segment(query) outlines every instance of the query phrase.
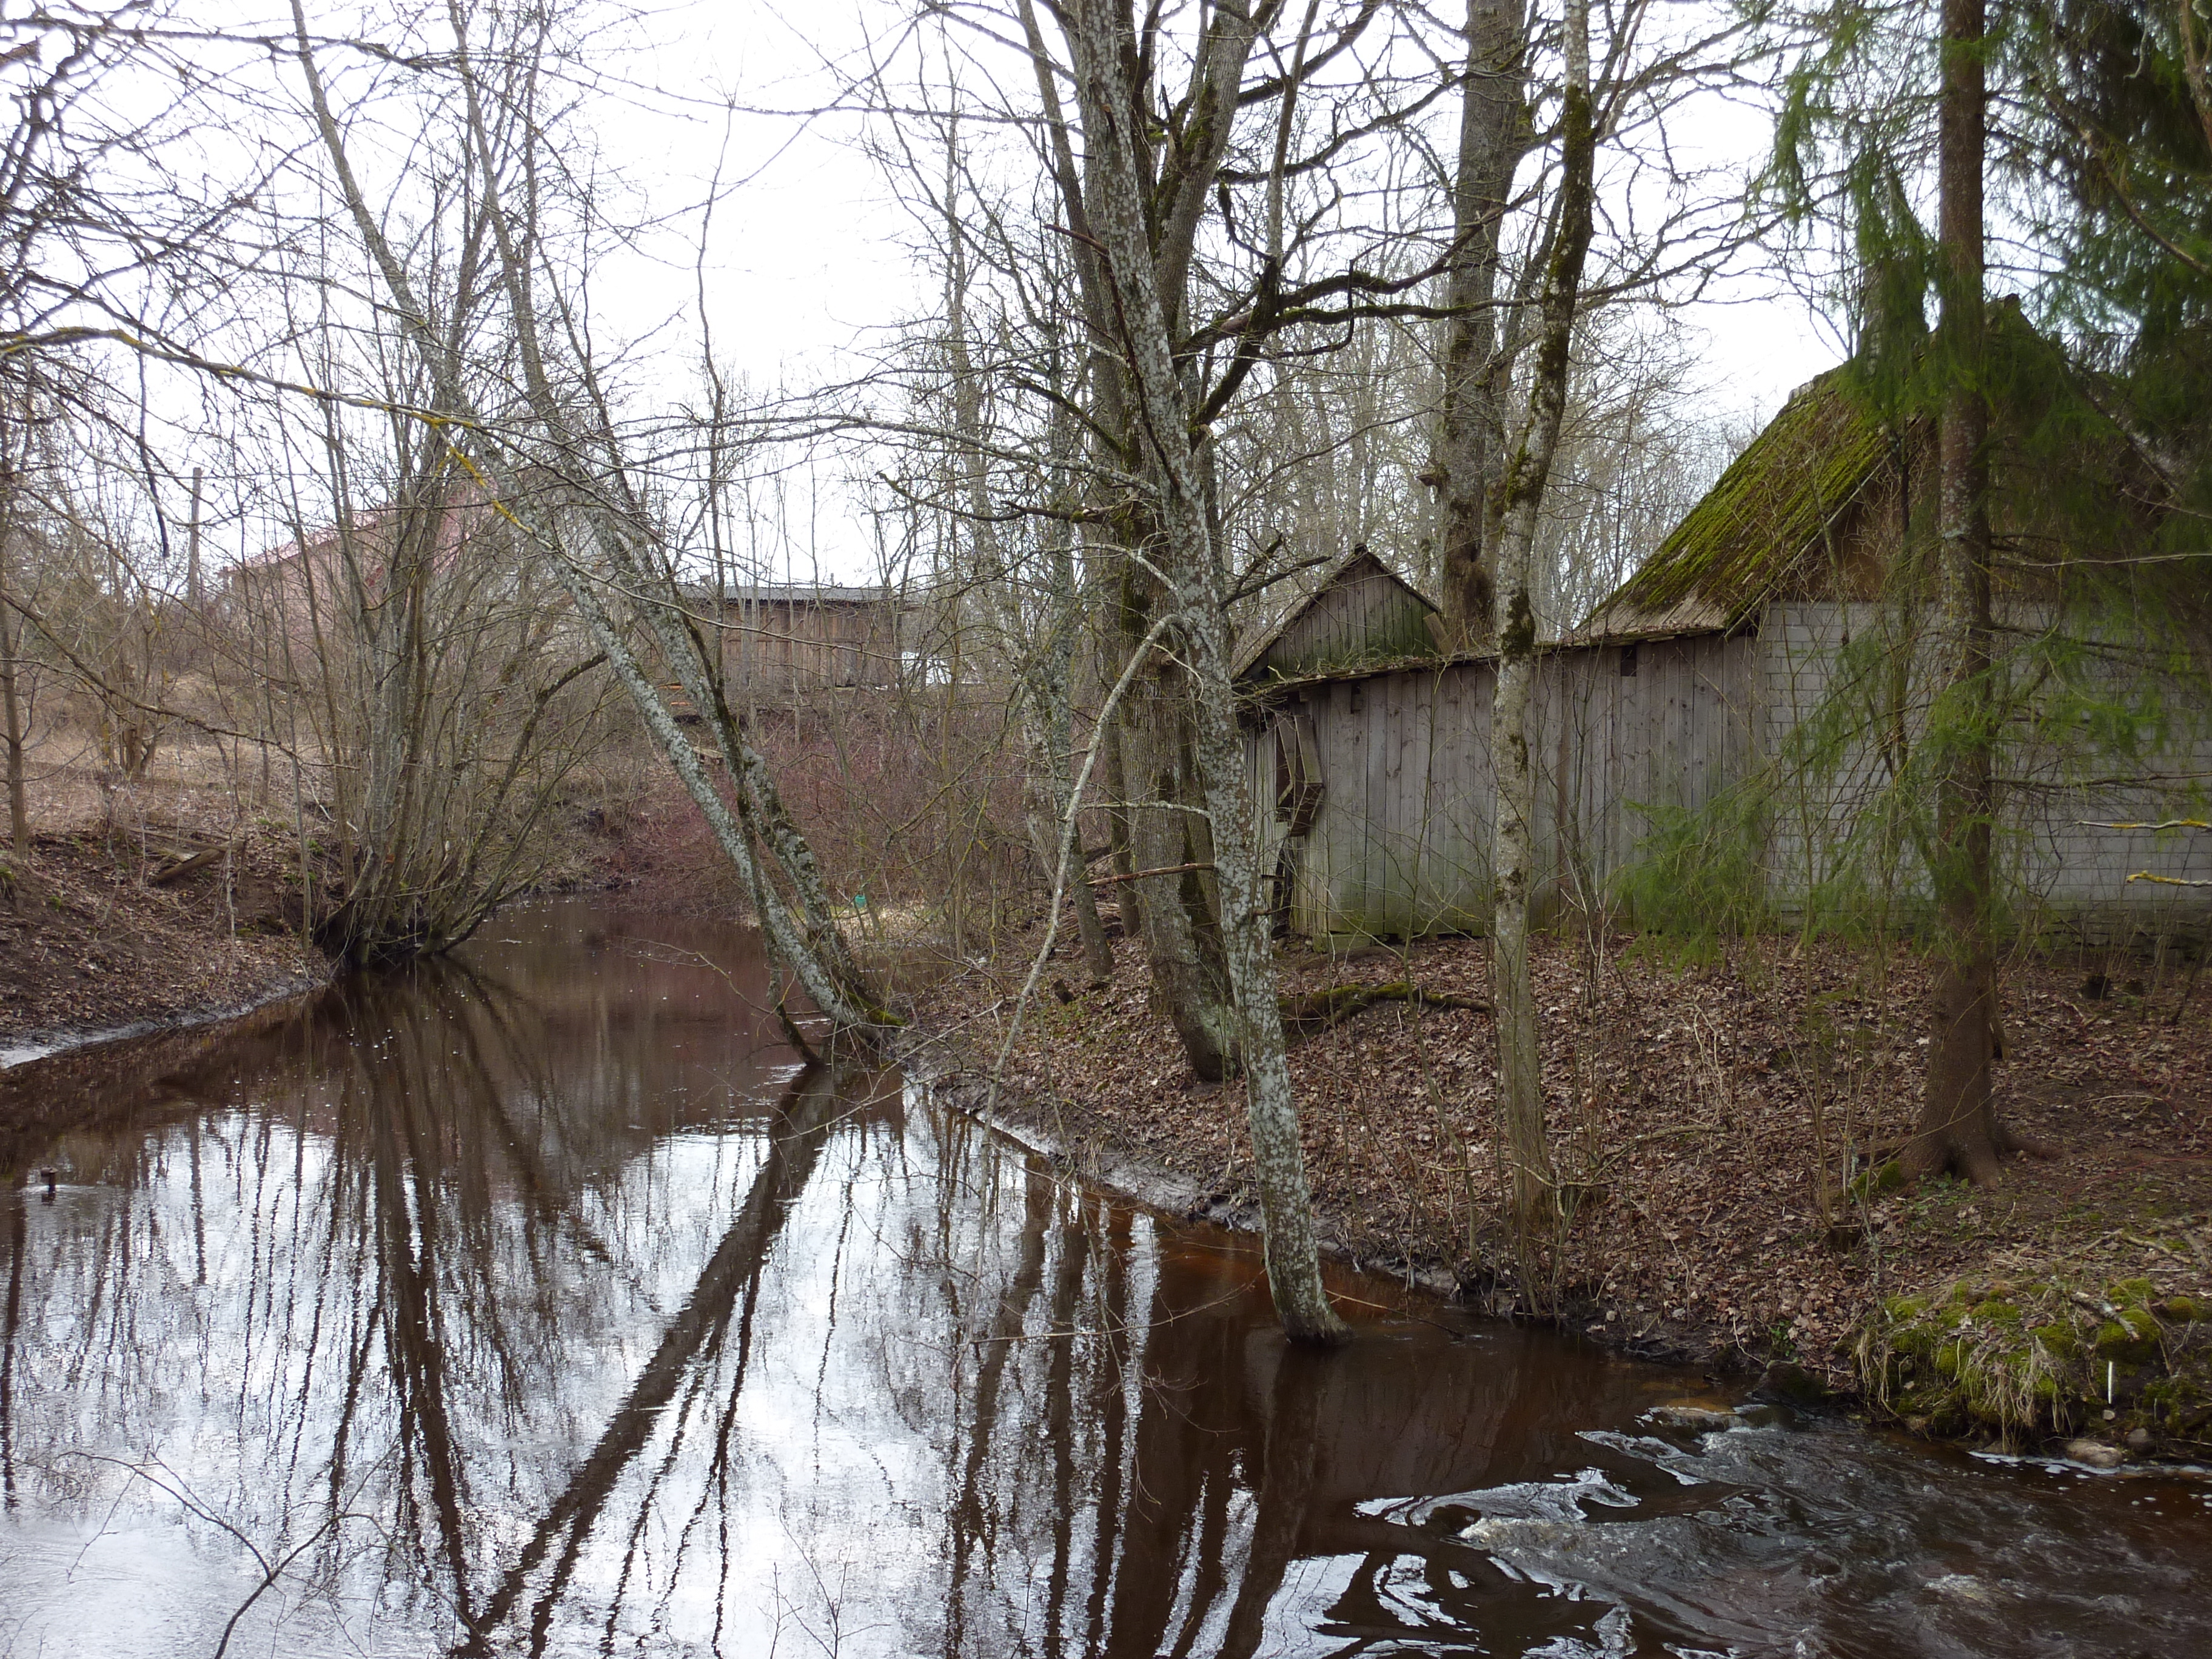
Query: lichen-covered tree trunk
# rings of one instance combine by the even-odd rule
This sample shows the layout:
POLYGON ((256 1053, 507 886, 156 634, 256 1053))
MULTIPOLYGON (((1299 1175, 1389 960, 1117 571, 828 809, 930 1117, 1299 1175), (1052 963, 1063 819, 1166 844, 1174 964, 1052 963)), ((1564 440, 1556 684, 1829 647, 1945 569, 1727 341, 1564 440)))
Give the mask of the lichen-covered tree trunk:
POLYGON ((1525 418, 1490 500, 1489 539, 1497 552, 1492 624, 1498 653, 1491 740, 1497 794, 1492 833, 1493 902, 1492 966, 1500 1104, 1513 1161, 1513 1212, 1524 1237, 1556 1212, 1553 1176, 1544 1125, 1540 1064, 1528 951, 1536 799, 1528 720, 1535 668, 1536 628, 1532 598, 1534 557, 1541 509, 1565 415, 1571 341, 1593 222, 1595 136, 1589 88, 1588 0, 1569 0, 1565 13, 1562 160, 1557 228, 1547 256, 1539 301, 1540 331, 1525 418))
POLYGON ((1994 1115, 1991 1068, 1996 1030, 1996 957, 1992 933, 1995 744, 1987 404, 1983 376, 1984 330, 1983 180, 1985 140, 1984 0, 1944 0, 1939 143, 1941 299, 1937 358, 1948 380, 1939 433, 1939 540, 1934 634, 1939 676, 1925 740, 1937 763, 1936 820, 1930 871, 1936 922, 1930 1037, 1920 1118, 1903 1162, 1912 1176, 1953 1170, 1980 1183, 1993 1179, 2009 1141, 1994 1115))
MULTIPOLYGON (((1186 719, 1174 665, 1162 663, 1126 701, 1113 726, 1095 735, 1106 743, 1117 876, 1116 900, 1126 933, 1142 939, 1154 994, 1173 1023, 1195 1076, 1217 1080, 1236 1064, 1235 1020, 1203 884, 1138 872, 1187 865, 1199 796, 1191 783, 1186 719)), ((1088 341, 1084 384, 1096 472, 1102 477, 1137 471, 1149 441, 1121 343, 1125 325, 1093 225, 1101 184, 1096 149, 1080 157, 1032 0, 1017 5, 1045 118, 1052 173, 1069 226, 1088 341)), ((1087 537, 1096 591, 1104 597, 1102 633, 1125 660, 1149 633, 1163 599, 1156 576, 1142 564, 1162 532, 1147 504, 1123 504, 1087 537)), ((1218 119, 1194 118, 1156 200, 1179 204, 1146 232, 1149 261, 1170 326, 1180 313, 1195 222, 1188 204, 1203 201, 1227 139, 1228 110, 1218 119)), ((1206 98, 1233 96, 1236 69, 1249 49, 1249 26, 1218 19, 1209 30, 1209 72, 1200 78, 1206 98)), ((1058 20, 1073 44, 1087 33, 1133 47, 1128 20, 1060 13, 1058 20)), ((1078 105, 1087 125, 1092 112, 1079 89, 1078 105)), ((1139 144, 1158 135, 1132 135, 1139 144)))
POLYGON ((1131 900, 1158 1004, 1173 1025, 1194 1073, 1203 1081, 1220 1081, 1234 1070, 1238 1061, 1239 1031, 1218 920, 1206 902, 1207 889, 1192 866, 1211 861, 1200 817, 1204 803, 1190 720, 1192 685, 1178 669, 1162 662, 1152 666, 1125 705, 1119 729, 1133 879, 1121 884, 1131 900))
MULTIPOLYGON (((1173 337, 1147 228, 1133 100, 1121 51, 1127 20, 1113 0, 1078 0, 1066 12, 1077 88, 1097 184, 1092 228, 1115 288, 1129 382, 1146 437, 1145 479, 1161 534, 1144 552, 1158 569, 1182 633, 1176 643, 1190 674, 1194 760, 1206 814, 1217 885, 1222 961, 1237 1018, 1271 1291, 1285 1333, 1296 1341, 1339 1342, 1347 1333, 1329 1303, 1323 1285, 1272 960, 1272 933, 1233 683, 1231 641, 1224 575, 1206 508, 1199 445, 1172 357, 1173 337)), ((1214 16, 1215 80, 1193 120, 1227 122, 1243 57, 1250 51, 1250 21, 1224 9, 1214 16)))
POLYGON ((1450 648, 1475 644, 1490 636, 1493 579, 1484 556, 1486 501, 1503 456, 1505 382, 1496 304, 1501 233, 1514 173, 1527 146, 1526 74, 1527 17, 1525 0, 1468 0, 1465 83, 1454 197, 1454 246, 1446 299, 1453 312, 1445 333, 1439 422, 1431 479, 1439 493, 1437 563, 1442 627, 1450 648))
POLYGON ((15 514, 15 477, 12 457, 13 434, 0 427, 0 720, 5 723, 0 738, 5 744, 11 845, 18 857, 28 858, 31 848, 26 791, 27 735, 19 678, 19 653, 23 635, 22 623, 11 606, 12 548, 15 514))

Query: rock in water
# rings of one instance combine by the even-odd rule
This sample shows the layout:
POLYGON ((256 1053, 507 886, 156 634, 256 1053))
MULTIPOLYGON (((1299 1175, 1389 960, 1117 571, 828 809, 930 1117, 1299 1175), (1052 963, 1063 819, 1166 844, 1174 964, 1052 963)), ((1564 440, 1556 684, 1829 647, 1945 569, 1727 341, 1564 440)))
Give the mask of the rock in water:
POLYGON ((2118 1448, 2104 1443, 2084 1438, 2068 1440, 2063 1448, 2064 1455, 2069 1460, 2094 1468, 2108 1469, 2118 1467, 2124 1461, 2124 1454, 2118 1448))
POLYGON ((1675 1402, 1657 1407, 1647 1413, 1649 1419, 1659 1425, 1702 1432, 1723 1431, 1743 1425, 1744 1419, 1735 1412, 1716 1409, 1693 1402, 1675 1402))

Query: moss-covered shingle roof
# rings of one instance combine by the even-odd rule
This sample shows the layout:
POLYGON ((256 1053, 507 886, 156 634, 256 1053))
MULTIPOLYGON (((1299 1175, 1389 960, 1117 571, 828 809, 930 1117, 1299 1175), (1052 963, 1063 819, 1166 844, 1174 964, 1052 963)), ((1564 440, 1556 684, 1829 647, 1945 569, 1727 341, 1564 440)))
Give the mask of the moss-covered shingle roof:
POLYGON ((1838 368, 1801 387, 1649 559, 1595 611, 1584 632, 1626 633, 1733 628, 1799 574, 1805 556, 1835 516, 1855 499, 1893 453, 1890 435, 1863 404, 1838 368))

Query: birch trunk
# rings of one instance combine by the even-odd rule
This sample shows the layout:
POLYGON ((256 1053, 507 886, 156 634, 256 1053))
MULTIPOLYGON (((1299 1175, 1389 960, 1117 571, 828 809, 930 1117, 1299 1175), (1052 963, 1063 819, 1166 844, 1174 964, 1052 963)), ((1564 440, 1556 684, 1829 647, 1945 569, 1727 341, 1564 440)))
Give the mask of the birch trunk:
POLYGON ((1536 630, 1532 597, 1534 556, 1541 510, 1565 413, 1572 336, 1593 221, 1595 136, 1589 86, 1589 0, 1568 0, 1565 21, 1565 77, 1559 213, 1539 298, 1539 337, 1526 416, 1491 498, 1486 537, 1498 550, 1492 623, 1498 651, 1492 741, 1498 798, 1493 824, 1492 988, 1498 1032, 1499 1098, 1513 1162, 1513 1209, 1524 1237, 1556 1214, 1554 1180, 1544 1124, 1540 1062, 1528 953, 1535 798, 1529 716, 1536 662, 1536 630))

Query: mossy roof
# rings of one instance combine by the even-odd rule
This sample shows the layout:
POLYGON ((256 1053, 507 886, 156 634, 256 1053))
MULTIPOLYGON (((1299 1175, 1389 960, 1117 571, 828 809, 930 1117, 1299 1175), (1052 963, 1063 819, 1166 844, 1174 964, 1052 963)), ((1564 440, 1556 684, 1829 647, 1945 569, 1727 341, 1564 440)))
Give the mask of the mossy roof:
POLYGON ((1806 556, 1836 516, 1854 501, 1893 453, 1891 435, 1856 396, 1838 368, 1800 387, 1700 501, 1626 581, 1597 607, 1581 633, 1614 635, 1734 628, 1801 573, 1806 556))

